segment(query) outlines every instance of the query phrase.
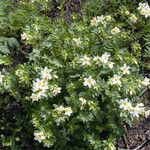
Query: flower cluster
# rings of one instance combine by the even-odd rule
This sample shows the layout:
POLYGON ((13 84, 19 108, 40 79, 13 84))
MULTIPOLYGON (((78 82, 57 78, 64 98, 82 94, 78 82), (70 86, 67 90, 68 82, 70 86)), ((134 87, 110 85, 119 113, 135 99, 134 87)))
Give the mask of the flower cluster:
POLYGON ((90 66, 92 62, 93 62, 97 64, 102 63, 102 64, 106 64, 111 68, 112 68, 114 63, 109 61, 110 54, 108 52, 104 52, 106 53, 102 54, 101 58, 100 56, 93 56, 93 58, 86 55, 83 56, 80 60, 80 61, 82 64, 82 66, 87 65, 85 66, 90 66))
POLYGON ((58 114, 64 114, 66 116, 71 116, 71 115, 73 112, 71 108, 72 107, 68 107, 58 106, 59 107, 55 106, 56 108, 55 107, 54 112, 56 112, 58 114))
MULTIPOLYGON (((121 85, 121 80, 122 76, 116 74, 111 78, 109 80, 112 85, 116 85, 114 84, 118 85, 121 85)), ((122 70, 122 74, 130 74, 130 70, 129 72, 130 66, 127 66, 125 63, 124 66, 120 67, 120 70, 122 70)))
POLYGON ((148 111, 146 111, 144 106, 143 103, 140 103, 135 106, 136 107, 132 106, 132 103, 126 98, 121 100, 120 100, 119 104, 121 105, 119 106, 121 110, 122 108, 124 111, 128 111, 130 114, 131 115, 134 117, 138 118, 140 115, 146 115, 144 114, 148 111))
POLYGON ((108 16, 101 15, 101 16, 94 17, 91 21, 91 26, 96 26, 96 27, 100 25, 98 24, 103 24, 104 26, 108 23, 107 22, 112 20, 112 17, 108 15, 108 16))
POLYGON ((148 4, 149 3, 144 2, 146 3, 139 3, 139 5, 138 10, 139 10, 141 15, 145 16, 145 18, 148 18, 150 15, 150 8, 148 4))
POLYGON ((37 78, 36 81, 33 82, 33 86, 32 90, 33 92, 31 96, 32 101, 37 101, 43 97, 44 97, 47 95, 45 94, 48 88, 49 88, 48 85, 48 81, 52 79, 51 72, 52 70, 47 68, 46 66, 41 72, 41 79, 37 78))

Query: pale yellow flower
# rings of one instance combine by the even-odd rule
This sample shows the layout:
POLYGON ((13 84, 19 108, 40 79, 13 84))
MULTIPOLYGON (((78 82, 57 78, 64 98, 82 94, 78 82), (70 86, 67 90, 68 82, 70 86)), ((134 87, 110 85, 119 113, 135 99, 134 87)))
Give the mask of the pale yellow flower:
POLYGON ((91 26, 96 26, 96 28, 99 24, 99 21, 95 16, 91 21, 91 26))
POLYGON ((76 44, 77 46, 81 45, 82 41, 81 42, 80 38, 73 38, 73 40, 76 44))
POLYGON ((39 141, 40 143, 44 140, 46 139, 46 138, 43 132, 35 132, 34 135, 35 136, 34 139, 35 140, 39 141))
POLYGON ((139 105, 138 103, 136 107, 133 107, 132 111, 129 113, 131 113, 133 117, 137 117, 137 119, 140 115, 144 115, 145 113, 145 109, 143 103, 139 103, 139 105))
POLYGON ((86 55, 84 55, 82 59, 81 57, 82 65, 90 65, 91 63, 90 62, 91 58, 86 55))
POLYGON ((60 93, 61 93, 61 87, 54 87, 52 93, 53 91, 53 93, 55 96, 60 93))
POLYGON ((108 66, 111 70, 113 68, 114 64, 114 62, 108 62, 108 66))
POLYGON ((44 93, 48 88, 48 82, 42 79, 41 81, 38 77, 34 83, 33 81, 33 92, 43 91, 44 93))
POLYGON ((96 84, 96 82, 92 77, 92 76, 87 77, 89 78, 84 78, 84 83, 83 84, 84 86, 88 86, 90 88, 96 84))
POLYGON ((80 101, 82 105, 85 105, 87 102, 88 101, 83 98, 79 98, 79 102, 80 101))
POLYGON ((36 101, 38 101, 41 97, 40 98, 38 94, 35 94, 33 93, 30 98, 31 98, 33 102, 36 101))
POLYGON ((52 77, 51 73, 52 69, 48 69, 46 66, 41 72, 41 75, 43 79, 50 80, 52 79, 52 77))
POLYGON ((110 15, 106 15, 108 16, 105 16, 106 21, 111 21, 112 17, 110 15))
POLYGON ((56 112, 59 114, 60 114, 65 111, 65 108, 62 106, 58 106, 60 107, 57 107, 53 110, 56 112))
POLYGON ((125 64, 123 64, 125 65, 120 68, 123 72, 123 74, 130 74, 130 70, 129 72, 130 67, 125 64))
POLYGON ((70 116, 71 116, 71 115, 73 112, 71 108, 72 107, 68 107, 66 108, 65 109, 65 115, 70 116))
POLYGON ((103 21, 105 20, 105 18, 102 14, 101 16, 97 16, 97 19, 99 23, 105 24, 107 22, 103 21))
POLYGON ((21 34, 21 39, 24 40, 29 40, 31 37, 32 39, 31 35, 28 34, 24 32, 21 34))
POLYGON ((131 14, 130 18, 129 16, 130 21, 135 22, 136 22, 138 18, 133 14, 131 14))
POLYGON ((127 10, 126 12, 125 10, 125 14, 128 15, 131 13, 127 10))
POLYGON ((120 101, 120 106, 119 106, 121 109, 131 111, 133 108, 131 102, 129 102, 127 98, 125 99, 120 101))
POLYGON ((121 76, 119 76, 115 74, 112 78, 109 79, 112 84, 116 84, 121 85, 121 80, 120 82, 121 76))
POLYGON ((139 10, 142 16, 143 15, 146 17, 144 18, 148 18, 150 15, 150 8, 148 4, 149 3, 139 3, 138 11, 139 10))
POLYGON ((100 23, 105 25, 106 24, 105 19, 106 18, 102 15, 100 16, 94 17, 91 21, 91 26, 96 26, 97 27, 100 23))
POLYGON ((102 63, 106 64, 107 63, 110 56, 110 54, 106 52, 99 58, 102 63))
POLYGON ((117 27, 116 27, 111 30, 111 34, 115 35, 116 34, 120 33, 120 29, 117 27))

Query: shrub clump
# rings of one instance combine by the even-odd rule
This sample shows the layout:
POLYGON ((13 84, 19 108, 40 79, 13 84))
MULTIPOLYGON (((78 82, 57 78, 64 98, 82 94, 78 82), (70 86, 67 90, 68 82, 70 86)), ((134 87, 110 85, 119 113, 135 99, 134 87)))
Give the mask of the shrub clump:
MULTIPOLYGON (((49 0, 41 2, 32 0, 31 2, 26 1, 18 3, 15 10, 10 9, 3 10, 3 36, 16 38, 12 42, 13 44, 1 41, 2 47, 0 57, 8 58, 0 62, 3 67, 0 73, 0 88, 3 95, 0 103, 6 106, 12 98, 23 106, 24 114, 27 121, 27 125, 34 130, 34 134, 31 130, 28 136, 36 141, 35 147, 40 148, 40 142, 45 147, 52 149, 86 149, 91 150, 95 149, 114 150, 116 147, 116 138, 122 134, 124 124, 137 120, 142 116, 146 116, 150 113, 144 106, 143 101, 138 96, 143 89, 150 85, 150 79, 139 74, 140 68, 141 43, 140 39, 144 33, 146 37, 150 24, 149 20, 150 12, 150 8, 147 2, 140 3, 128 8, 128 2, 119 5, 119 9, 114 13, 105 13, 94 16, 89 16, 84 11, 82 17, 78 14, 72 14, 72 23, 68 24, 61 16, 51 20, 46 14, 49 4, 49 0), (16 50, 16 56, 21 53, 26 55, 24 60, 13 66, 15 61, 14 55, 14 50, 16 50), (32 50, 28 53, 24 52, 22 48, 24 44, 31 46, 32 50), (26 16, 24 12, 29 9, 26 16), (5 27, 9 24, 10 28, 5 27), (22 25, 19 23, 23 21, 22 25)), ((7 139, 7 134, 3 133, 0 140, 4 146, 15 147, 20 139, 26 143, 17 133, 17 140, 7 139), (6 140, 10 141, 6 145, 6 140)), ((113 1, 111 4, 115 8, 113 1)), ((5 127, 0 129, 5 131, 5 127)), ((6 8, 10 7, 8 4, 6 8)))

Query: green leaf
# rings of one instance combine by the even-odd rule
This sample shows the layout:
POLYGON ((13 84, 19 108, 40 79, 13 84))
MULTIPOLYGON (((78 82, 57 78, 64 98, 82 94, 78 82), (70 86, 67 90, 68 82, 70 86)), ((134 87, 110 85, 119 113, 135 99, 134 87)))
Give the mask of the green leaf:
POLYGON ((18 40, 13 37, 10 38, 8 38, 7 41, 8 41, 8 45, 12 48, 17 47, 15 48, 19 48, 20 45, 18 41, 16 41, 18 40))
POLYGON ((4 54, 10 54, 10 52, 7 46, 3 45, 0 45, 0 52, 2 52, 4 54))

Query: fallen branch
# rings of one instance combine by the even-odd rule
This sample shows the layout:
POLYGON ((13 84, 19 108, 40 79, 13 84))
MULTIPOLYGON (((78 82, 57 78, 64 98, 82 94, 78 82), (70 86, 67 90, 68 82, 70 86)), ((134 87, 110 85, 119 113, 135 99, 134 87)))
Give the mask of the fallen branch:
POLYGON ((129 150, 129 145, 127 143, 127 139, 125 135, 123 135, 124 140, 126 148, 129 150))
MULTIPOLYGON (((127 142, 127 139, 125 135, 123 135, 126 148, 129 150, 129 146, 127 142)), ((125 125, 124 124, 124 129, 127 134, 127 129, 125 125)))
POLYGON ((141 145, 134 149, 131 150, 142 150, 140 149, 144 147, 144 145, 150 140, 145 140, 147 141, 144 141, 141 145))

